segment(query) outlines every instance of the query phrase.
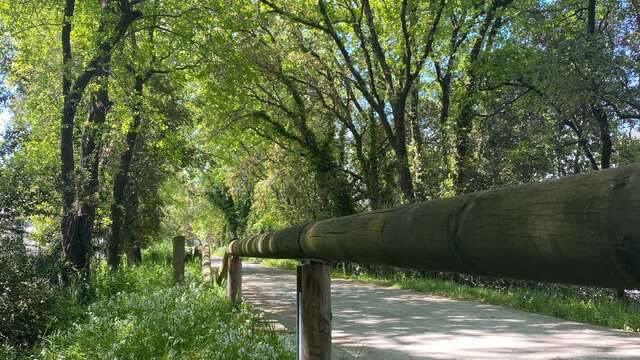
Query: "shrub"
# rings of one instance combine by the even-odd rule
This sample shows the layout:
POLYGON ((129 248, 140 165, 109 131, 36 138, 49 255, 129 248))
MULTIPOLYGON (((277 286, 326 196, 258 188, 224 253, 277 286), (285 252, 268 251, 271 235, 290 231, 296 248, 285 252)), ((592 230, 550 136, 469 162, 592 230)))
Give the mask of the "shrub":
POLYGON ((40 353, 44 359, 145 359, 156 358, 225 359, 283 359, 292 358, 291 353, 284 349, 275 333, 264 328, 263 321, 248 308, 241 306, 230 311, 220 289, 192 285, 159 289, 151 293, 120 293, 111 298, 98 301, 89 307, 88 321, 75 324, 71 332, 59 332, 48 338, 44 347, 40 353))
POLYGON ((284 346, 281 338, 249 307, 245 305, 230 307, 225 298, 223 288, 205 285, 201 282, 199 266, 194 262, 187 263, 185 285, 173 287, 171 280, 170 253, 170 247, 160 244, 144 252, 142 266, 122 267, 116 273, 108 271, 105 265, 98 266, 92 277, 92 302, 86 309, 86 316, 62 330, 58 330, 44 339, 34 353, 38 359, 139 359, 165 358, 210 359, 293 359, 292 346, 284 346))
POLYGON ((9 236, 5 233, 0 239, 0 340, 7 345, 4 351, 11 346, 22 348, 30 345, 55 321, 59 318, 56 314, 57 304, 62 299, 56 285, 52 282, 45 256, 37 257, 29 256, 26 252, 20 236, 9 236))

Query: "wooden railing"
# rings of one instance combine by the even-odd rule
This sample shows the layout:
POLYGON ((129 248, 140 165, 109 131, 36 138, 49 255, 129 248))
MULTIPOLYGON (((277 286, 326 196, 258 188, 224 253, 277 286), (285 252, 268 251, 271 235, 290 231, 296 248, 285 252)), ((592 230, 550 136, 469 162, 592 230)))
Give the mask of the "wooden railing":
POLYGON ((229 298, 234 302, 241 297, 241 257, 301 259, 298 275, 299 359, 329 359, 331 352, 329 262, 344 261, 436 271, 444 271, 518 279, 619 288, 640 288, 640 164, 536 183, 503 188, 402 206, 394 208, 319 221, 234 241, 227 247, 221 271, 216 276, 219 283, 227 277, 229 298))

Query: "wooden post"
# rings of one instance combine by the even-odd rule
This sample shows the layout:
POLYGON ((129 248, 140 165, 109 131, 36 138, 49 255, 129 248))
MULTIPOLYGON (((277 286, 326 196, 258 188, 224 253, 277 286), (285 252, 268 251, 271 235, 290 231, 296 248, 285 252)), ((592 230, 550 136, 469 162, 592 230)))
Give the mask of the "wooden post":
POLYGON ((185 250, 185 236, 177 236, 173 238, 173 255, 172 259, 173 267, 173 281, 174 285, 180 283, 184 281, 185 250))
POLYGON ((242 279, 242 261, 240 257, 234 256, 230 256, 229 259, 227 277, 227 296, 230 303, 233 304, 239 302, 241 297, 242 279))
POLYGON ((331 323, 332 317, 330 292, 330 267, 324 263, 313 261, 298 267, 298 360, 329 360, 331 356, 331 323))
POLYGON ((205 282, 211 282, 211 260, 210 247, 209 243, 203 243, 201 247, 201 269, 203 278, 205 282))

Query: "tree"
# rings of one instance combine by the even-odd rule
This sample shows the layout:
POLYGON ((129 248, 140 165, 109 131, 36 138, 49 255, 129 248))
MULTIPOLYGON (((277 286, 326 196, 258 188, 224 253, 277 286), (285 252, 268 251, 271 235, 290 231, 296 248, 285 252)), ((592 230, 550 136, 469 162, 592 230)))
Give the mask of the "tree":
MULTIPOLYGON (((62 203, 61 238, 63 253, 74 271, 79 271, 85 279, 89 274, 89 251, 91 243, 91 231, 93 224, 93 206, 88 199, 95 194, 98 168, 95 144, 97 136, 92 128, 83 142, 80 167, 88 171, 90 178, 78 184, 74 171, 75 167, 74 156, 74 125, 77 108, 88 85, 95 76, 104 77, 108 75, 108 67, 113 49, 126 33, 130 25, 143 14, 133 9, 129 0, 120 0, 117 5, 105 0, 100 1, 100 18, 94 54, 84 69, 78 75, 73 74, 73 64, 71 36, 73 19, 76 5, 74 0, 66 0, 61 35, 63 65, 62 86, 63 101, 60 134, 61 183, 62 203)), ((91 96, 90 122, 99 123, 104 122, 108 105, 107 89, 102 85, 98 93, 91 96)))
POLYGON ((335 13, 339 8, 330 8, 324 0, 319 1, 314 14, 300 14, 266 0, 260 1, 279 14, 312 30, 319 31, 332 39, 335 44, 333 51, 338 53, 341 60, 348 69, 347 78, 375 112, 381 123, 390 146, 395 154, 399 185, 407 201, 413 201, 415 197, 409 165, 406 134, 406 115, 407 101, 431 51, 445 5, 444 1, 437 2, 431 1, 426 9, 417 2, 402 1, 399 8, 395 7, 393 12, 377 20, 375 8, 368 0, 364 0, 357 6, 345 5, 346 13, 335 13), (396 29, 388 33, 380 33, 385 21, 393 21, 396 29), (353 27, 352 32, 339 21, 334 20, 335 17, 350 19, 345 22, 353 27), (393 53, 402 53, 400 62, 392 61, 393 53), (382 43, 394 43, 396 48, 384 49, 382 43), (410 24, 409 17, 421 19, 420 23, 410 24), (395 23, 394 19, 399 19, 399 24, 395 23), (425 26, 428 31, 421 31, 425 26), (319 16, 321 20, 314 20, 319 16))
POLYGON ((60 1, 47 7, 34 0, 0 4, 0 67, 3 91, 0 95, 14 115, 0 145, 0 207, 10 208, 18 221, 32 220, 42 235, 53 222, 60 222, 60 236, 39 236, 46 243, 56 243, 70 265, 66 273, 87 276, 92 250, 106 248, 111 268, 116 269, 124 250, 131 265, 139 261, 141 249, 152 241, 180 232, 196 237, 224 240, 313 220, 387 208, 408 202, 436 198, 638 162, 640 115, 638 1, 558 1, 462 0, 458 2, 403 0, 394 3, 377 0, 253 1, 167 0, 60 1))

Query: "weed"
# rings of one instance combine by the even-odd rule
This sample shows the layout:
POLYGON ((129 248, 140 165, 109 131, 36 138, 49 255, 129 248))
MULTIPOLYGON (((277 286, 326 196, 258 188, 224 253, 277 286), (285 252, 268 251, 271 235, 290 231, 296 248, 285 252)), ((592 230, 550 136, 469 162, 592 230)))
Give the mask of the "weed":
POLYGON ((187 263, 185 284, 172 287, 169 249, 159 245, 145 252, 142 266, 123 267, 116 272, 110 272, 103 263, 96 269, 92 281, 92 303, 86 307, 84 316, 65 329, 61 329, 44 338, 32 355, 39 359, 230 359, 294 359, 292 348, 268 327, 256 311, 246 304, 231 306, 226 302, 223 288, 202 284, 198 265, 194 262, 187 263))

